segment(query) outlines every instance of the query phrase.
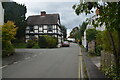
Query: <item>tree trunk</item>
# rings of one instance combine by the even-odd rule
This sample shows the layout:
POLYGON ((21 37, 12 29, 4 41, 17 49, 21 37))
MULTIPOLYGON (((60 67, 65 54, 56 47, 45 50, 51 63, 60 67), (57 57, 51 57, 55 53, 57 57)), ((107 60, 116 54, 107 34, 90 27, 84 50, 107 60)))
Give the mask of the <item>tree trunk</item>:
POLYGON ((107 32, 108 30, 108 34, 110 41, 111 44, 113 49, 113 53, 115 56, 117 52, 116 49, 115 44, 112 34, 108 29, 107 32))
POLYGON ((117 76, 120 77, 120 29, 117 30, 118 36, 118 47, 116 57, 116 66, 117 72, 117 76))
POLYGON ((119 64, 120 60, 120 56, 119 58, 120 54, 120 45, 119 47, 120 43, 120 34, 119 30, 117 30, 118 34, 118 49, 116 49, 117 47, 115 45, 115 41, 114 41, 112 33, 108 30, 108 34, 110 39, 110 43, 111 43, 113 49, 113 53, 115 57, 115 65, 116 67, 115 68, 116 72, 115 70, 116 74, 116 77, 118 77, 120 73, 120 62, 119 64))

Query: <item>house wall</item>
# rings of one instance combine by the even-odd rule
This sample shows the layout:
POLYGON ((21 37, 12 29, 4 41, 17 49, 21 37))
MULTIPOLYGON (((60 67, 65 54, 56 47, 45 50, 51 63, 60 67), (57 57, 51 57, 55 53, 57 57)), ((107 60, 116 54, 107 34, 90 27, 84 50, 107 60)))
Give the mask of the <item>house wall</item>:
MULTIPOLYGON (((92 25, 87 25, 86 29, 84 32, 84 36, 82 38, 82 44, 86 49, 87 45, 86 34, 86 32, 87 29, 91 29, 95 27, 92 25)), ((105 25, 101 25, 103 26, 99 26, 95 29, 97 30, 104 31, 105 29, 105 25)))
POLYGON ((90 29, 95 28, 91 25, 87 25, 86 29, 84 32, 84 36, 82 38, 82 44, 86 49, 87 45, 86 34, 86 32, 87 29, 90 29))
POLYGON ((0 2, 0 25, 3 25, 4 23, 4 10, 2 6, 2 2, 0 2))
MULTIPOLYGON (((32 33, 37 39, 40 34, 45 34, 43 33, 48 34, 53 33, 54 34, 55 33, 62 34, 60 27, 57 25, 52 25, 52 31, 48 31, 48 25, 42 25, 38 26, 40 25, 37 25, 33 26, 33 31, 30 31, 30 26, 27 26, 26 29, 26 33, 32 33), (36 34, 36 35, 35 36, 35 34, 36 34)), ((59 44, 62 40, 62 37, 58 35, 53 35, 53 36, 58 38, 59 44)), ((30 39, 30 35, 26 35, 26 42, 30 39)))

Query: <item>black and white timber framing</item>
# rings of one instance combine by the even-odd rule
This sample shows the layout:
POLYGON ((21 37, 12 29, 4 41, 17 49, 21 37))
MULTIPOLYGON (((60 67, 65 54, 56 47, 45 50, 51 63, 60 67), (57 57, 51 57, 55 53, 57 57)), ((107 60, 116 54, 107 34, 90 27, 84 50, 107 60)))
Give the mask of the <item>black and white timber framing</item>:
POLYGON ((41 15, 38 16, 38 14, 36 18, 36 16, 32 16, 28 17, 27 21, 26 34, 26 42, 32 38, 33 37, 39 38, 40 35, 50 35, 58 38, 59 43, 61 43, 63 39, 63 33, 62 33, 60 25, 61 25, 60 22, 59 14, 46 14, 46 12, 41 12, 41 15))

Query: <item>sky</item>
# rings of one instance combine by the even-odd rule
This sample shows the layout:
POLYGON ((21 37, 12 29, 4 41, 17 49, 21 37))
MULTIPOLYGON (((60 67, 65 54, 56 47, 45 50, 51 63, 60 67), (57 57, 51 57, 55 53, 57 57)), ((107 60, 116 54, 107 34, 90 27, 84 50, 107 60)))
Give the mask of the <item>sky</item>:
POLYGON ((75 27, 81 25, 84 20, 85 22, 86 18, 93 16, 91 15, 93 14, 89 15, 82 14, 78 16, 76 15, 74 9, 73 11, 72 7, 74 4, 78 4, 79 2, 79 0, 12 0, 14 1, 21 4, 25 4, 25 5, 27 8, 26 19, 28 16, 35 15, 40 15, 41 10, 42 11, 46 11, 46 13, 51 14, 58 13, 60 16, 61 24, 65 26, 67 29, 67 33, 68 35, 66 36, 69 36, 70 31, 75 27))

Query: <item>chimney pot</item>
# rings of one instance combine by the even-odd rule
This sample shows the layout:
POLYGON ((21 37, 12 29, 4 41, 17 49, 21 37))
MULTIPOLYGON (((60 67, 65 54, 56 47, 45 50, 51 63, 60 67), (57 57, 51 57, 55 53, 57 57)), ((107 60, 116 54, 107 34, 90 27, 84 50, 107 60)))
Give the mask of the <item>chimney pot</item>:
POLYGON ((45 16, 46 14, 46 12, 45 11, 41 11, 41 16, 45 16))

